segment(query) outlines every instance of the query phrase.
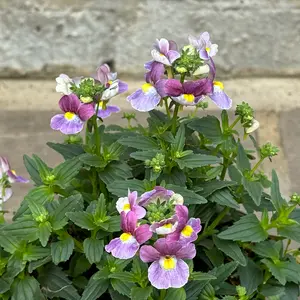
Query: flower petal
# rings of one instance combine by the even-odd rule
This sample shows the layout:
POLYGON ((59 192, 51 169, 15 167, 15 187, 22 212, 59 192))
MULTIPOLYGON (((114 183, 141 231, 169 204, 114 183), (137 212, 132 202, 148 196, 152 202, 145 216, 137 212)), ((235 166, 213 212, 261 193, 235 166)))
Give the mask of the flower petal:
POLYGON ((158 50, 154 49, 152 49, 151 54, 154 60, 161 63, 165 65, 171 66, 171 64, 169 60, 165 55, 160 53, 158 50))
POLYGON ((92 117, 95 113, 94 105, 92 104, 81 104, 78 110, 78 114, 80 118, 82 121, 86 121, 92 117))
POLYGON ((77 116, 75 116, 73 120, 70 121, 66 120, 65 121, 61 126, 59 130, 64 134, 76 134, 82 131, 82 130, 84 126, 84 122, 80 120, 81 119, 77 116))
POLYGON ((179 288, 183 287, 188 281, 189 275, 189 268, 187 264, 182 260, 178 259, 176 263, 176 267, 170 270, 166 270, 161 267, 158 261, 153 262, 150 266, 148 270, 148 277, 151 285, 158 289, 179 288))
POLYGON ((196 249, 194 244, 192 243, 190 243, 185 246, 181 247, 176 253, 176 257, 178 258, 185 259, 193 259, 196 255, 196 249))
POLYGON ((0 156, 0 169, 3 173, 7 172, 10 168, 10 165, 8 159, 5 157, 0 156))
POLYGON ((102 64, 104 65, 99 66, 97 70, 97 79, 104 85, 106 85, 109 80, 108 77, 109 72, 110 74, 110 67, 106 64, 102 64))
POLYGON ((220 90, 215 91, 215 88, 213 94, 209 95, 209 96, 214 103, 219 107, 222 109, 230 109, 232 105, 232 101, 227 95, 224 91, 220 90))
POLYGON ((1 185, 0 187, 0 205, 2 202, 6 202, 9 198, 10 199, 13 193, 11 188, 3 188, 1 185))
POLYGON ((169 50, 173 50, 177 51, 178 49, 176 42, 172 40, 169 40, 169 50))
POLYGON ((178 242, 169 243, 166 238, 159 238, 154 244, 154 246, 157 250, 162 256, 167 255, 175 255, 182 247, 182 245, 178 242))
POLYGON ((123 243, 120 238, 116 238, 112 240, 111 240, 109 244, 105 246, 105 250, 109 253, 110 253, 115 257, 121 259, 128 259, 134 257, 134 256, 137 252, 139 248, 139 244, 135 239, 134 237, 131 237, 132 241, 123 243))
POLYGON ((121 211, 121 227, 124 232, 133 234, 136 228, 137 222, 137 217, 134 212, 130 211, 126 214, 127 213, 123 211, 122 213, 121 211))
POLYGON ((67 112, 77 113, 78 108, 80 107, 81 103, 77 96, 78 95, 72 94, 68 95, 66 95, 61 98, 59 102, 59 105, 62 111, 67 112))
POLYGON ((202 96, 212 92, 213 88, 213 81, 207 78, 203 78, 205 79, 202 79, 194 81, 188 81, 183 83, 183 87, 185 95, 186 94, 192 94, 196 97, 202 96))
POLYGON ((138 219, 140 219, 144 218, 146 214, 146 210, 142 207, 138 205, 134 205, 132 209, 132 210, 136 215, 138 219))
POLYGON ((203 32, 200 36, 201 40, 202 38, 207 44, 210 40, 210 36, 208 32, 203 32))
POLYGON ((67 121, 64 116, 63 114, 59 114, 54 116, 51 118, 50 124, 50 127, 54 130, 60 130, 60 129, 65 122, 67 121))
POLYGON ((180 57, 180 53, 174 50, 170 50, 167 55, 167 57, 169 60, 171 64, 180 57))
POLYGON ((152 262, 160 259, 160 254, 154 247, 146 245, 145 245, 141 247, 140 252, 140 257, 142 261, 148 263, 148 262, 152 262))
POLYGON ((153 110, 159 103, 161 99, 160 95, 158 94, 156 90, 152 92, 146 93, 148 94, 143 93, 142 89, 140 89, 135 92, 126 98, 130 101, 130 102, 133 108, 139 111, 144 112, 153 110))
POLYGON ((106 109, 101 109, 99 108, 97 116, 101 118, 105 118, 109 117, 112 113, 116 113, 120 111, 120 108, 117 106, 108 106, 107 104, 106 109))
POLYGON ((9 182, 13 183, 14 182, 27 183, 30 181, 25 178, 21 176, 16 175, 12 170, 8 170, 7 173, 9 182))
POLYGON ((150 63, 149 65, 150 67, 149 72, 147 72, 145 76, 146 82, 151 83, 155 83, 160 80, 164 73, 165 69, 164 65, 162 63, 154 61, 152 61, 150 66, 150 63))
POLYGON ((199 51, 199 55, 201 59, 206 60, 210 59, 209 58, 209 55, 205 48, 201 48, 199 51))
POLYGON ((171 96, 175 96, 176 97, 184 93, 183 88, 183 87, 180 81, 176 79, 169 79, 165 81, 164 89, 166 93, 167 94, 171 96))
POLYGON ((165 55, 167 55, 167 54, 169 50, 169 41, 167 39, 163 38, 162 37, 159 41, 158 39, 158 47, 161 53, 165 55))
POLYGON ((182 205, 176 205, 175 210, 177 216, 179 220, 180 221, 184 221, 186 223, 188 220, 188 208, 186 206, 182 205))
POLYGON ((134 234, 136 239, 139 244, 142 244, 149 240, 152 236, 152 232, 150 230, 150 226, 148 224, 144 224, 142 225, 141 225, 136 229, 134 234))
POLYGON ((128 89, 128 84, 120 80, 118 80, 119 89, 118 92, 120 94, 126 92, 128 89))

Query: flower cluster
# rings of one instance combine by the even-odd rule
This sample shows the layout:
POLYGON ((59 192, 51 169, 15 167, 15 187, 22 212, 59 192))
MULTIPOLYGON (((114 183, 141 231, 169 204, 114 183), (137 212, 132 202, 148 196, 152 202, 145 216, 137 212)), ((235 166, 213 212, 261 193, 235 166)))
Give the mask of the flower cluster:
POLYGON ((110 99, 115 96, 128 90, 128 85, 117 78, 117 73, 112 73, 108 65, 104 64, 97 69, 96 75, 88 78, 78 77, 73 79, 66 75, 62 74, 56 78, 57 85, 55 90, 63 95, 59 102, 59 105, 64 114, 59 114, 52 117, 50 125, 52 129, 61 131, 64 134, 76 134, 82 131, 85 122, 95 115, 100 118, 106 118, 112 114, 112 113, 119 112, 119 107, 112 105, 107 105, 110 99))
POLYGON ((6 201, 11 197, 13 192, 12 191, 11 184, 15 182, 27 183, 30 181, 20 176, 18 176, 15 171, 11 168, 7 158, 0 156, 0 204, 1 204, 6 201))
POLYGON ((152 263, 148 270, 148 278, 152 285, 158 289, 179 288, 183 286, 187 283, 189 276, 189 267, 183 259, 193 259, 196 254, 195 244, 191 243, 197 239, 197 235, 201 229, 201 223, 199 218, 188 218, 188 208, 183 205, 184 200, 182 196, 162 187, 158 186, 152 190, 143 194, 139 198, 137 192, 128 192, 128 197, 119 198, 116 204, 116 208, 121 215, 121 227, 123 232, 119 237, 114 239, 105 247, 106 251, 110 253, 115 257, 121 259, 129 259, 133 257, 138 253, 141 260, 147 263, 152 263), (150 245, 142 245, 148 241, 150 245))
POLYGON ((139 111, 150 111, 160 104, 169 97, 173 103, 185 106, 196 106, 199 102, 204 100, 208 96, 218 106, 223 109, 229 109, 232 104, 232 100, 225 94, 223 82, 215 81, 216 73, 216 69, 212 57, 216 55, 218 50, 218 45, 211 43, 209 33, 203 32, 198 39, 190 35, 189 40, 189 45, 184 46, 180 53, 174 41, 162 38, 157 40, 151 53, 153 59, 145 64, 146 73, 145 76, 145 82, 140 89, 136 91, 127 98, 133 108, 139 111), (176 75, 180 75, 180 79, 176 79, 176 75))

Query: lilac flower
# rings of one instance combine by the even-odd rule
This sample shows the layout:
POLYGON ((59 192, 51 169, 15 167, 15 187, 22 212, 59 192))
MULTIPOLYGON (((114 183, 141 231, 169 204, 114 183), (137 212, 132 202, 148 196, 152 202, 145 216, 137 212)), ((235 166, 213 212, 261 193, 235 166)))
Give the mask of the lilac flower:
POLYGON ((131 193, 129 189, 128 192, 128 197, 125 197, 119 198, 116 204, 116 207, 119 213, 122 213, 123 211, 127 214, 128 212, 133 211, 138 219, 142 219, 146 214, 146 210, 142 207, 137 204, 137 201, 138 195, 136 191, 131 193))
POLYGON ((179 242, 174 242, 170 243, 164 238, 155 241, 154 247, 150 246, 142 246, 140 252, 140 257, 143 262, 152 262, 148 270, 148 276, 149 280, 154 287, 158 289, 179 288, 184 286, 188 282, 189 274, 189 268, 183 259, 193 259, 196 254, 195 244, 190 243, 184 246, 179 242))
POLYGON ((212 93, 208 95, 215 104, 222 109, 230 109, 232 105, 232 101, 224 91, 224 86, 222 82, 218 81, 213 81, 213 89, 212 93))
POLYGON ((164 74, 165 68, 163 64, 159 62, 153 60, 148 62, 144 65, 147 71, 145 75, 145 78, 146 82, 156 82, 160 80, 164 74))
POLYGON ((128 85, 124 82, 118 79, 117 78, 117 73, 113 73, 110 71, 110 67, 106 64, 102 64, 104 65, 99 66, 97 70, 97 74, 95 78, 96 79, 102 83, 106 88, 102 94, 101 99, 102 100, 108 100, 115 96, 128 90, 128 85))
POLYGON ((74 94, 69 94, 71 95, 66 95, 61 98, 59 102, 59 105, 64 114, 59 114, 52 117, 50 125, 52 129, 61 131, 64 134, 74 134, 78 133, 82 130, 84 125, 84 121, 86 121, 92 117, 95 113, 93 104, 85 104, 81 103, 77 96, 74 94))
POLYGON ((199 101, 203 100, 206 95, 212 93, 212 81, 207 78, 194 81, 187 81, 182 84, 179 80, 173 79, 168 79, 164 86, 164 90, 166 94, 170 96, 176 102, 182 105, 188 106, 192 106, 196 105, 199 101))
POLYGON ((174 194, 175 196, 175 193, 173 191, 165 189, 165 188, 160 186, 156 186, 153 190, 146 192, 142 194, 139 201, 139 205, 141 205, 145 207, 149 204, 152 203, 156 203, 159 199, 160 203, 167 201, 169 201, 174 194))
POLYGON ((190 44, 196 48, 198 50, 200 58, 204 60, 209 60, 211 56, 212 57, 215 56, 218 51, 218 45, 216 44, 212 44, 210 40, 210 36, 208 32, 205 32, 200 35, 199 39, 195 38, 197 37, 189 36, 189 40, 190 44))
POLYGON ((172 218, 166 219, 163 220, 159 222, 155 222, 150 226, 150 230, 153 232, 157 233, 159 235, 167 235, 173 233, 177 229, 178 223, 178 219, 176 215, 175 214, 172 218))
POLYGON ((133 257, 139 249, 140 245, 144 243, 152 237, 152 233, 149 229, 149 225, 145 224, 141 225, 137 227, 137 217, 133 211, 129 211, 126 215, 125 211, 121 211, 121 227, 123 231, 120 237, 115 239, 111 240, 109 244, 105 246, 105 250, 110 253, 115 257, 121 259, 128 259, 133 257))
MULTIPOLYGON (((112 113, 116 113, 120 111, 120 108, 118 106, 112 105, 106 105, 104 101, 100 101, 97 115, 98 117, 103 119, 109 117, 112 113)), ((96 111, 96 108, 95 109, 96 111)))
POLYGON ((175 211, 176 209, 176 215, 178 219, 179 220, 178 225, 175 231, 167 236, 167 240, 171 242, 175 241, 179 241, 183 243, 183 244, 187 244, 196 240, 197 239, 197 235, 201 230, 201 223, 199 218, 192 218, 188 219, 188 208, 185 206, 181 205, 177 205, 175 211))
POLYGON ((64 74, 60 74, 59 77, 56 78, 56 83, 57 83, 56 87, 56 91, 65 95, 70 95, 72 92, 70 88, 74 82, 68 75, 64 74))
POLYGON ((154 48, 151 52, 151 54, 154 60, 165 65, 170 66, 171 66, 174 61, 180 57, 180 53, 177 50, 177 46, 175 42, 173 41, 168 41, 167 39, 163 38, 161 40, 157 39, 154 48))

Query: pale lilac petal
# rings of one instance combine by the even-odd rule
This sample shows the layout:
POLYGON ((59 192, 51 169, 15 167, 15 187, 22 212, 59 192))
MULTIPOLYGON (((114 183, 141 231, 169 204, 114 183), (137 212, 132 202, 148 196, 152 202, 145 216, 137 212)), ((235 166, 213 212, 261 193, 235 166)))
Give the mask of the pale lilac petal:
POLYGON ((150 203, 155 202, 159 199, 161 203, 170 199, 174 194, 174 192, 170 190, 165 189, 165 188, 160 186, 156 186, 153 190, 143 193, 140 198, 139 204, 145 207, 150 203))
POLYGON ((201 224, 201 220, 198 218, 190 218, 190 219, 187 223, 187 225, 189 225, 193 228, 194 232, 198 233, 200 232, 202 228, 201 224))
POLYGON ((216 44, 212 44, 210 48, 209 56, 212 57, 216 55, 218 51, 218 45, 216 44))
POLYGON ((152 262, 160 259, 160 254, 154 247, 146 245, 145 245, 141 247, 140 252, 140 257, 142 261, 148 263, 148 262, 152 262))
POLYGON ((158 93, 162 98, 167 96, 167 94, 165 90, 165 85, 167 80, 166 79, 162 79, 160 80, 155 83, 155 87, 158 93))
POLYGON ((72 94, 68 95, 64 95, 61 99, 60 98, 59 105, 62 111, 66 112, 70 112, 77 113, 78 108, 80 107, 81 103, 77 96, 78 95, 72 94))
POLYGON ((151 285, 158 289, 179 288, 183 287, 188 281, 189 275, 189 268, 187 264, 182 260, 178 259, 176 263, 176 267, 170 270, 166 270, 161 267, 158 261, 153 262, 150 266, 148 270, 148 277, 151 285))
POLYGON ((180 53, 174 50, 170 50, 167 55, 168 58, 171 64, 180 57, 180 53))
POLYGON ((139 244, 142 244, 149 240, 152 236, 152 232, 150 230, 150 226, 147 224, 142 224, 144 225, 140 225, 135 231, 134 235, 136 239, 139 244))
POLYGON ((151 54, 154 60, 161 63, 165 65, 171 66, 171 64, 169 60, 166 56, 161 54, 158 50, 154 49, 151 52, 151 54))
POLYGON ((110 74, 110 67, 106 64, 102 64, 104 65, 99 66, 97 70, 97 79, 104 85, 106 85, 109 80, 108 77, 109 72, 110 74))
POLYGON ((99 108, 97 116, 101 118, 106 118, 110 116, 112 113, 116 113, 120 111, 120 108, 117 106, 110 105, 112 106, 107 105, 106 108, 107 109, 103 109, 99 108))
POLYGON ((203 48, 199 50, 199 54, 200 58, 204 60, 208 60, 209 58, 208 52, 207 52, 205 48, 203 48))
POLYGON ((7 172, 10 168, 10 165, 8 159, 5 157, 0 156, 0 169, 3 173, 7 172))
POLYGON ((161 53, 165 55, 167 55, 167 54, 169 50, 169 41, 167 39, 163 38, 161 38, 158 42, 158 46, 161 53))
POLYGON ((157 92, 154 87, 154 91, 146 94, 140 89, 135 92, 126 98, 129 100, 133 108, 139 111, 144 112, 152 110, 158 105, 161 99, 160 95, 157 92))
POLYGON ((11 199, 11 197, 13 193, 11 188, 5 188, 1 186, 0 187, 0 205, 1 203, 2 202, 6 202, 10 197, 11 199))
POLYGON ((133 207, 137 202, 138 193, 136 191, 132 192, 131 193, 129 189, 128 191, 128 199, 131 207, 133 207))
POLYGON ((176 253, 176 257, 178 258, 185 259, 193 259, 196 255, 196 249, 194 244, 192 243, 190 243, 185 246, 180 248, 176 253))
POLYGON ((184 93, 183 87, 181 82, 179 80, 175 79, 169 79, 165 81, 164 89, 165 91, 168 95, 176 97, 184 93))
POLYGON ((84 122, 80 120, 81 119, 77 116, 75 116, 74 119, 70 120, 70 121, 65 119, 65 121, 62 125, 59 130, 64 134, 76 134, 82 131, 82 130, 84 126, 84 122))
POLYGON ((189 35, 188 39, 190 44, 196 48, 199 48, 199 40, 195 37, 191 35, 189 35))
POLYGON ((186 206, 182 205, 176 205, 175 210, 177 216, 180 222, 181 221, 182 221, 186 223, 188 220, 188 208, 186 206))
POLYGON ((54 116, 51 118, 50 124, 50 127, 54 130, 60 130, 60 129, 62 126, 66 121, 66 120, 63 114, 59 114, 54 116))
POLYGON ((86 121, 92 117, 95 113, 94 105, 92 104, 81 104, 78 110, 78 114, 80 118, 82 121, 86 121))
POLYGON ((214 92, 211 96, 210 94, 209 96, 214 103, 219 107, 222 109, 230 109, 232 105, 232 100, 228 97, 224 91, 220 90, 215 91, 217 89, 214 89, 214 92))
POLYGON ((208 32, 203 32, 200 37, 202 39, 207 43, 210 41, 210 36, 208 32))
POLYGON ((25 178, 21 176, 16 175, 12 170, 8 170, 7 173, 9 182, 13 183, 14 182, 27 183, 30 181, 25 178))
POLYGON ((144 218, 146 214, 146 210, 142 207, 138 205, 134 205, 132 209, 132 210, 136 215, 138 219, 140 219, 144 218))
POLYGON ((167 238, 159 238, 154 244, 155 249, 162 255, 160 256, 171 255, 176 255, 176 254, 182 247, 182 245, 180 243, 180 242, 169 243, 166 239, 167 238))
POLYGON ((128 89, 128 84, 120 80, 118 80, 119 90, 118 88, 118 93, 120 94, 126 92, 128 89))
POLYGON ((144 68, 149 71, 150 69, 151 71, 152 65, 154 62, 154 60, 150 60, 152 61, 147 62, 144 64, 144 68))
POLYGON ((171 40, 169 40, 169 50, 173 50, 177 51, 178 47, 177 49, 177 45, 175 41, 171 40))
POLYGON ((128 259, 134 257, 134 256, 137 252, 139 248, 139 245, 137 241, 132 237, 132 241, 128 242, 122 242, 120 238, 116 238, 112 240, 111 240, 109 244, 105 246, 105 250, 109 253, 110 253, 115 257, 121 259, 128 259))

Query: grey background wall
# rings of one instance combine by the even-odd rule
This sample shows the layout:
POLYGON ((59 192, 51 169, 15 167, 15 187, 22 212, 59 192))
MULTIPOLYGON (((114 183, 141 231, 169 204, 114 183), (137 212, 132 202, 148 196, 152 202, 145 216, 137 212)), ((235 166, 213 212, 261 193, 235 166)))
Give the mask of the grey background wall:
POLYGON ((264 75, 279 76, 300 75, 300 0, 0 0, 0 77, 18 77, 22 76, 41 77, 50 77, 62 71, 72 73, 69 75, 90 73, 98 62, 114 62, 115 69, 124 74, 132 75, 142 73, 144 62, 150 59, 149 52, 156 37, 165 37, 176 40, 180 46, 187 43, 187 34, 198 34, 203 31, 209 31, 214 42, 219 44, 220 53, 216 59, 220 74, 241 76, 264 75))

